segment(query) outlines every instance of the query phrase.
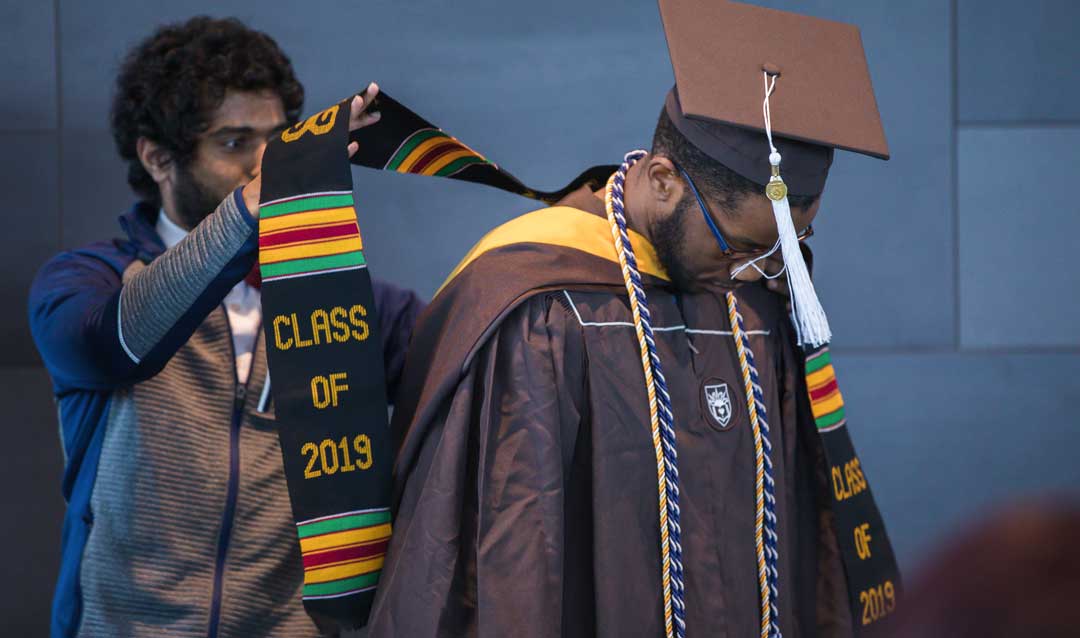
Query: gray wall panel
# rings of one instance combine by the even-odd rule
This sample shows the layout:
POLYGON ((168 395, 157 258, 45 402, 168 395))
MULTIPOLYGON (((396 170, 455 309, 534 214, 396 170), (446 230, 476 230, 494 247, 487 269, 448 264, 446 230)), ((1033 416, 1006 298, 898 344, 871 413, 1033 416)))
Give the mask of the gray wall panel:
POLYGON ((959 135, 959 202, 961 273, 962 343, 966 347, 1080 346, 1080 305, 1075 302, 1076 291, 1080 289, 1080 275, 1075 264, 1080 234, 1080 202, 1075 195, 1076 167, 1080 161, 1080 127, 1064 128, 1055 127, 1038 129, 963 129, 959 135))
POLYGON ((61 162, 62 187, 61 200, 63 215, 63 233, 60 241, 66 250, 94 241, 119 237, 120 229, 115 220, 133 204, 134 197, 126 183, 126 167, 114 150, 111 134, 104 130, 88 130, 68 129, 64 132, 65 152, 61 162))
POLYGON ((5 193, 5 223, 10 232, 3 233, 0 242, 4 255, 4 276, 0 291, 0 308, 7 309, 0 333, 0 365, 18 365, 37 364, 39 359, 30 337, 27 316, 27 296, 31 282, 38 268, 59 249, 59 228, 56 133, 52 132, 26 133, 0 133, 0 146, 12 160, 0 173, 0 192, 5 193))
POLYGON ((1077 26, 1080 22, 1080 3, 1070 0, 1032 0, 1021 2, 974 0, 958 0, 958 107, 961 121, 1060 120, 1080 120, 1080 86, 1077 82, 1077 26))
POLYGON ((1055 490, 1075 490, 1080 483, 1080 466, 1075 461, 1075 451, 1080 448, 1080 432, 1071 399, 1080 396, 1080 355, 1053 354, 1041 355, 924 355, 860 356, 839 354, 834 358, 853 437, 886 520, 901 563, 909 568, 947 532, 992 504, 1055 490))
POLYGON ((311 108, 336 100, 355 83, 385 71, 400 77, 399 82, 424 86, 452 84, 458 93, 427 91, 433 99, 479 101, 467 94, 478 87, 467 79, 471 71, 479 74, 497 96, 506 97, 521 85, 537 84, 546 94, 563 90, 566 76, 580 73, 583 68, 605 69, 611 61, 596 56, 593 38, 608 32, 630 46, 635 43, 642 45, 641 59, 654 59, 663 69, 667 62, 663 47, 656 7, 648 2, 588 3, 560 0, 514 8, 493 0, 451 3, 438 0, 351 2, 344 0, 322 0, 306 3, 303 8, 284 2, 265 2, 257 8, 236 0, 217 2, 201 0, 178 3, 89 3, 61 0, 60 21, 65 96, 64 115, 71 126, 90 128, 104 125, 114 77, 124 53, 157 25, 202 13, 218 16, 234 15, 271 34, 293 60, 301 79, 308 85, 311 108), (569 59, 573 66, 549 66, 548 73, 534 67, 520 52, 533 38, 546 39, 553 64, 569 59), (513 74, 513 85, 495 83, 490 70, 499 67, 513 74), (559 38, 572 36, 586 52, 572 57, 559 38))
POLYGON ((0 401, 5 407, 3 460, 0 464, 0 503, 3 507, 5 524, 0 525, 0 545, 7 548, 3 572, 6 585, 0 598, 0 631, 4 636, 34 638, 47 636, 53 584, 58 570, 63 502, 60 491, 62 458, 55 411, 47 374, 40 368, 0 367, 0 401))
POLYGON ((57 84, 55 60, 55 16, 53 2, 23 2, 0 2, 0 75, 9 89, 17 87, 13 100, 10 95, 0 102, 0 130, 48 129, 57 127, 57 84))

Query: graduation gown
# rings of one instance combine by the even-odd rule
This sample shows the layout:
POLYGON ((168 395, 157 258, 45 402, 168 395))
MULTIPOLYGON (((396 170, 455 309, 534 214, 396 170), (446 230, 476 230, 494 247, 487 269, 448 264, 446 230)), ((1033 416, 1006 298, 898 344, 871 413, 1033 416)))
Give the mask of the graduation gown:
MULTIPOLYGON (((663 637, 656 466, 639 348, 610 232, 600 201, 583 189, 556 206, 522 216, 489 233, 459 265, 416 325, 392 427, 401 444, 395 466, 394 531, 370 621, 370 637, 663 637)), ((658 347, 672 398, 679 458, 687 636, 742 637, 759 635, 760 617, 754 538, 754 453, 745 397, 722 289, 680 294, 670 286, 644 237, 631 237, 644 278, 658 347)), ((845 578, 831 521, 825 461, 808 403, 800 355, 781 298, 755 283, 736 291, 760 374, 774 449, 779 545, 780 626, 785 637, 851 635, 845 578)))

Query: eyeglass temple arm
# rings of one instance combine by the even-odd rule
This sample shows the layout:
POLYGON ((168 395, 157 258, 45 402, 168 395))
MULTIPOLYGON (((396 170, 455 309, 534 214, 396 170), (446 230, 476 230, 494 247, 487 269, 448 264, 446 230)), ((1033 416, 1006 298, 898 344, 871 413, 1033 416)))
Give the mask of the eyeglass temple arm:
POLYGON ((688 184, 698 203, 704 219, 718 243, 722 251, 726 253, 731 250, 716 224, 709 213, 705 203, 695 185, 685 170, 681 166, 676 166, 688 184))

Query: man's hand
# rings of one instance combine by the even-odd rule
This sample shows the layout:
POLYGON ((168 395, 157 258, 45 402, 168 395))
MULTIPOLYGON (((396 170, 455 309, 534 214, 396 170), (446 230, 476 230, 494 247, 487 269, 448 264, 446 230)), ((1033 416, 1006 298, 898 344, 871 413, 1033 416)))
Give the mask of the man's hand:
MULTIPOLYGON (((381 114, 377 112, 368 113, 367 110, 371 105, 379 91, 378 85, 372 81, 362 95, 354 96, 351 103, 349 125, 349 132, 374 124, 379 121, 381 114)), ((244 187, 242 193, 246 207, 252 216, 257 216, 261 190, 261 172, 256 177, 244 187)), ((348 154, 350 158, 356 153, 359 147, 355 141, 347 146, 348 154)))
MULTIPOLYGON (((372 125, 380 120, 381 113, 377 112, 368 113, 367 110, 370 106, 379 92, 379 86, 372 81, 362 95, 354 96, 351 105, 349 128, 350 132, 372 125)), ((348 145, 348 154, 350 158, 356 153, 359 147, 358 143, 353 142, 348 145)))

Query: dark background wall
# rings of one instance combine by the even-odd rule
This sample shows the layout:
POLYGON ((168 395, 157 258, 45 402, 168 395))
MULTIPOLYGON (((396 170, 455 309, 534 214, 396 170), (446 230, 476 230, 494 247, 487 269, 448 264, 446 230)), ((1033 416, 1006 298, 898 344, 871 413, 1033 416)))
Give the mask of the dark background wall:
MULTIPOLYGON (((1079 3, 1068 0, 787 0, 760 3, 860 25, 894 160, 886 162, 839 154, 814 237, 817 281, 834 326, 838 366, 856 438, 904 566, 914 566, 924 550, 961 521, 999 500, 1078 486, 1079 421, 1067 404, 1080 396, 1080 275, 1074 267, 1080 218, 1074 187, 1080 156, 1080 93, 1077 88, 1079 3)), ((0 191, 5 195, 0 303, 0 401, 5 408, 0 459, 0 546, 6 549, 0 605, 0 635, 43 636, 59 544, 61 454, 48 381, 29 338, 25 316, 26 289, 35 270, 54 252, 115 235, 115 217, 132 202, 106 126, 112 80, 123 52, 161 23, 203 13, 238 16, 273 35, 292 58, 308 90, 310 113, 372 80, 538 188, 556 187, 587 164, 616 162, 630 148, 647 146, 665 92, 673 82, 655 2, 606 0, 435 0, 110 2, 2 0, 0 4, 0 191)), ((491 226, 533 207, 527 200, 465 184, 357 171, 356 188, 368 257, 376 273, 430 295, 461 255, 491 226)))

